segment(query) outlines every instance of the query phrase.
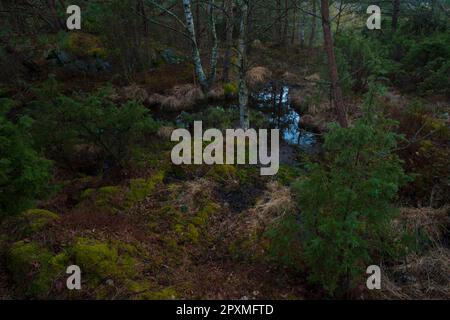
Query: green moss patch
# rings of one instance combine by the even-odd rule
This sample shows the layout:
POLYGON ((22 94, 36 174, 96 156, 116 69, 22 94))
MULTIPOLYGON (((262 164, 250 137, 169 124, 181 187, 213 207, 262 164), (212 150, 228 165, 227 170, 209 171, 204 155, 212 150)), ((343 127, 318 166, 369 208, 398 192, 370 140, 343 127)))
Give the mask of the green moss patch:
POLYGON ((137 203, 142 201, 154 191, 158 184, 162 183, 165 176, 165 171, 160 171, 154 175, 150 178, 146 179, 134 179, 130 181, 130 186, 126 202, 128 206, 132 206, 137 203))
POLYGON ((137 273, 136 268, 137 260, 131 255, 130 250, 110 243, 87 238, 79 238, 73 248, 74 259, 83 271, 86 276, 95 282, 101 281, 108 278, 121 279, 133 278, 137 273))
POLYGON ((67 259, 65 254, 55 255, 46 249, 33 242, 28 243, 23 241, 20 241, 13 244, 8 251, 7 260, 7 267, 12 276, 13 281, 17 284, 17 288, 24 293, 27 297, 40 298, 45 297, 50 291, 53 283, 59 274, 63 273, 67 259))

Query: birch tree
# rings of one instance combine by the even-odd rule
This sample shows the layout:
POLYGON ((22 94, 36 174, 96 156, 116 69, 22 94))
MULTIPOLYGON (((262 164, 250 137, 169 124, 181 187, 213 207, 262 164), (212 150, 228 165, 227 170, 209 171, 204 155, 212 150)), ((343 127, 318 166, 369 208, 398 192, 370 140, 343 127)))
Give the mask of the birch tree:
POLYGON ((194 20, 191 7, 191 0, 183 0, 183 6, 186 23, 186 28, 191 41, 192 51, 192 57, 197 78, 201 87, 203 92, 208 92, 215 80, 217 66, 218 48, 218 39, 215 24, 216 24, 214 8, 215 8, 214 0, 209 0, 208 3, 210 23, 210 29, 213 39, 213 44, 211 54, 210 74, 206 76, 202 63, 200 52, 196 35, 194 20))
POLYGON ((247 0, 237 0, 237 4, 240 12, 239 28, 238 49, 239 72, 239 76, 238 85, 239 83, 238 95, 240 114, 240 124, 241 128, 245 130, 249 128, 250 124, 248 104, 248 97, 249 93, 245 78, 247 65, 247 27, 248 5, 247 0))

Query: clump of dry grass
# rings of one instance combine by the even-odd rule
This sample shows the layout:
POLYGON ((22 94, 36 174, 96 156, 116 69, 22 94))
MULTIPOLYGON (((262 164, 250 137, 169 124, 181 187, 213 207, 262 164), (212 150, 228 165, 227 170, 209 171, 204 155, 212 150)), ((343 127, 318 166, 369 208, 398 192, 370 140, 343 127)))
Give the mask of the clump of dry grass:
POLYGON ((219 100, 224 98, 225 94, 225 90, 224 90, 223 86, 217 86, 213 88, 207 93, 207 98, 215 100, 219 100))
POLYGON ((147 98, 147 104, 152 106, 156 105, 160 105, 164 108, 170 111, 178 111, 190 108, 191 107, 200 100, 204 99, 204 95, 200 88, 191 84, 182 85, 176 86, 172 89, 170 94, 166 96, 158 94, 154 94, 147 98))
POLYGON ((444 234, 448 232, 448 228, 450 225, 450 218, 448 212, 448 208, 444 207, 439 209, 429 208, 402 208, 401 211, 400 220, 397 222, 402 225, 408 233, 416 234, 420 232, 424 233, 434 244, 440 242, 444 234))
POLYGON ((394 267, 388 274, 383 274, 382 281, 382 290, 374 293, 376 298, 391 299, 450 299, 450 250, 440 246, 430 250, 427 254, 422 255, 414 254, 408 256, 405 263, 394 267))
POLYGON ((165 140, 170 140, 173 132, 175 129, 175 128, 167 126, 164 126, 160 127, 157 133, 157 136, 165 140))
POLYGON ((287 71, 281 76, 281 80, 286 83, 289 84, 295 84, 299 83, 300 80, 298 76, 295 74, 288 71, 287 71))
POLYGON ((227 224, 222 227, 230 233, 234 235, 230 246, 233 251, 256 258, 265 256, 269 240, 264 237, 266 231, 284 216, 292 212, 295 208, 295 203, 290 191, 287 187, 280 185, 277 181, 268 183, 264 192, 258 199, 254 206, 231 219, 227 220, 227 224))
POLYGON ((162 100, 161 105, 164 109, 167 109, 171 111, 177 111, 185 109, 187 109, 188 105, 187 105, 186 101, 182 100, 179 99, 174 96, 170 96, 166 97, 162 100))
POLYGON ((272 75, 272 72, 268 69, 264 67, 259 66, 251 69, 247 71, 246 76, 246 81, 248 85, 250 88, 254 88, 260 85, 263 85, 267 83, 270 79, 272 75))
POLYGON ((122 88, 122 97, 127 100, 133 100, 140 103, 143 103, 147 101, 149 97, 147 91, 139 86, 135 84, 122 88))
POLYGON ((172 90, 172 95, 176 97, 177 99, 182 100, 188 102, 190 102, 203 99, 204 97, 203 93, 199 87, 191 84, 187 84, 183 85, 175 86, 172 90))
POLYGON ((153 94, 148 97, 147 102, 148 105, 151 106, 161 105, 162 102, 165 98, 166 97, 160 94, 153 94))
POLYGON ((406 231, 412 234, 416 234, 421 232, 427 236, 433 244, 431 248, 425 252, 415 252, 408 255, 403 262, 387 269, 383 274, 382 279, 382 290, 375 292, 371 292, 372 297, 376 298, 391 299, 450 299, 450 250, 442 245, 442 239, 447 234, 450 221, 448 213, 448 208, 435 209, 431 208, 402 208, 400 216, 393 227, 400 232, 406 231))
POLYGON ((292 106, 296 108, 302 109, 305 106, 307 99, 305 91, 300 89, 292 89, 289 93, 290 101, 292 106))
POLYGON ((261 233, 264 230, 286 214, 294 210, 295 204, 289 188, 281 185, 277 182, 271 182, 266 185, 267 189, 264 193, 258 200, 255 206, 249 209, 244 215, 245 219, 244 223, 238 222, 247 229, 244 233, 251 234, 255 232, 261 233))
POLYGON ((319 73, 315 73, 309 76, 305 77, 305 80, 309 81, 313 85, 314 85, 321 80, 320 74, 319 73))

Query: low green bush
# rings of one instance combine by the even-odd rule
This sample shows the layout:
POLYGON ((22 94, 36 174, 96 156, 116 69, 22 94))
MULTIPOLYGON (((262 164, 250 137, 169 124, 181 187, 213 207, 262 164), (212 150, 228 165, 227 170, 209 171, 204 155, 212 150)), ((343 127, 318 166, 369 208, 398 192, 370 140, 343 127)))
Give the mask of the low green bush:
POLYGON ((0 216, 17 214, 28 208, 32 207, 35 201, 49 192, 47 187, 50 177, 51 162, 41 157, 37 151, 33 149, 30 135, 27 133, 32 121, 27 117, 23 117, 16 124, 7 118, 6 113, 12 105, 12 101, 4 99, 0 101, 0 216))

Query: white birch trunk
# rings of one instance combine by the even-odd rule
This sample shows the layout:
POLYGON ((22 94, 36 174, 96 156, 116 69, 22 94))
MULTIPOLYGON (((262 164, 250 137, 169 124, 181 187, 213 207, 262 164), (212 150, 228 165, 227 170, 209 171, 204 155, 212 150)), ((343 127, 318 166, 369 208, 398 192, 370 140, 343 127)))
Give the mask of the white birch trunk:
POLYGON ((204 92, 207 92, 209 88, 209 85, 205 74, 202 65, 200 53, 198 48, 195 29, 190 0, 183 0, 183 5, 186 22, 186 27, 190 37, 192 48, 192 56, 196 74, 201 87, 204 92))
POLYGON ((238 94, 239 96, 240 120, 240 124, 241 128, 245 130, 249 128, 250 124, 248 104, 248 95, 249 95, 245 77, 246 73, 246 51, 247 47, 246 40, 246 33, 247 21, 248 7, 247 0, 238 0, 238 4, 240 9, 240 29, 238 43, 239 72, 239 90, 238 94))

